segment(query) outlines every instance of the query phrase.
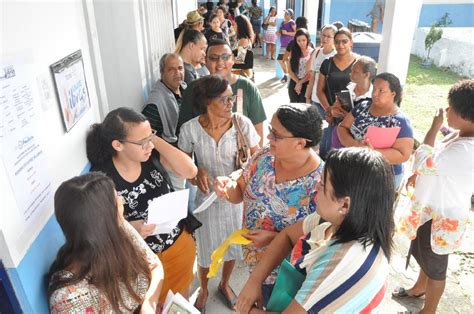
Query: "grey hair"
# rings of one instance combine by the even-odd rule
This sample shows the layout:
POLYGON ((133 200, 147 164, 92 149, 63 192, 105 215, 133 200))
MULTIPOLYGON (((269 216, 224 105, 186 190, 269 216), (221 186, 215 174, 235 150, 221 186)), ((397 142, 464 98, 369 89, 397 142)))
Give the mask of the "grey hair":
POLYGON ((167 57, 181 58, 179 54, 177 53, 165 53, 160 59, 159 63, 160 73, 161 77, 163 74, 165 69, 166 61, 169 58, 167 57))
POLYGON ((377 64, 375 60, 368 56, 360 56, 357 60, 356 62, 361 64, 362 66, 363 73, 368 73, 370 74, 369 79, 372 83, 375 78, 377 70, 377 64))

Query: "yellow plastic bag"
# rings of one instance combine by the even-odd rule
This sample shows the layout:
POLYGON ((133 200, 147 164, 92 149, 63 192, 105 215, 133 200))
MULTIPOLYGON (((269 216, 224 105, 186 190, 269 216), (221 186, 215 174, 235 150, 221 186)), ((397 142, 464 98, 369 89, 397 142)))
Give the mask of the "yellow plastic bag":
POLYGON ((247 245, 253 242, 244 238, 242 235, 246 234, 250 231, 247 229, 238 229, 231 234, 219 247, 214 250, 211 256, 211 263, 207 277, 208 278, 215 277, 219 269, 223 262, 224 257, 228 249, 231 244, 243 245, 247 245))

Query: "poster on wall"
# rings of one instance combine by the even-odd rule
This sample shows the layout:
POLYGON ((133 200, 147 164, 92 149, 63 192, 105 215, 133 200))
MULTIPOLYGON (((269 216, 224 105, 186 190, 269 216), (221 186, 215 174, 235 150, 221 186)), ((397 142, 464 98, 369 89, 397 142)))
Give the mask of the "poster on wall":
POLYGON ((20 213, 21 222, 15 230, 18 237, 37 223, 37 218, 51 206, 53 193, 51 179, 46 166, 46 159, 38 137, 38 107, 40 106, 31 66, 23 63, 15 63, 7 64, 1 63, 0 68, 0 106, 1 110, 0 141, 2 148, 0 153, 10 185, 20 213))
POLYGON ((63 118, 63 122, 66 130, 68 133, 72 128, 84 115, 90 107, 90 103, 85 76, 81 50, 79 50, 56 62, 50 66, 53 73, 54 80, 63 118))

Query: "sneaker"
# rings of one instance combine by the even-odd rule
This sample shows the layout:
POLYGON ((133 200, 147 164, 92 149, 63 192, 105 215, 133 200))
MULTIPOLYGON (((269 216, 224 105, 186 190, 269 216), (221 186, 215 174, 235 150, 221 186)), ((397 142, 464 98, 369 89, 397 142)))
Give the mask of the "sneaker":
POLYGON ((281 80, 282 83, 286 83, 288 79, 287 76, 288 75, 284 75, 282 79, 281 80))

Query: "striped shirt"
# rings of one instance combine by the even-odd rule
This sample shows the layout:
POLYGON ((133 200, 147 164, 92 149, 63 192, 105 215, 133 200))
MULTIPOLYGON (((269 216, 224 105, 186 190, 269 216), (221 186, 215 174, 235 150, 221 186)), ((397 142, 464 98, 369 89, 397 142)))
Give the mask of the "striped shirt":
POLYGON ((382 302, 386 287, 386 283, 389 271, 388 262, 380 246, 368 245, 365 249, 360 242, 356 241, 335 244, 335 240, 324 240, 325 231, 331 224, 325 223, 318 225, 320 217, 316 214, 312 214, 306 218, 303 224, 304 236, 296 244, 291 255, 291 262, 299 271, 305 274, 306 278, 294 299, 309 313, 329 312, 350 313, 370 313, 382 302))

